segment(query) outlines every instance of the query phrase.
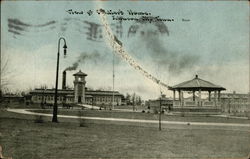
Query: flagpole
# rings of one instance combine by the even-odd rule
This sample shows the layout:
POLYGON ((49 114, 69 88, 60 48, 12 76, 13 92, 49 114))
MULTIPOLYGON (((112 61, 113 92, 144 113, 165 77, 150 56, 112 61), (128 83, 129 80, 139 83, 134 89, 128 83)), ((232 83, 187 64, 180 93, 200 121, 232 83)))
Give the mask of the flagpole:
MULTIPOLYGON (((0 100, 1 102, 2 94, 2 59, 1 50, 1 46, 0 49, 0 100)), ((0 44, 1 42, 1 37, 0 39, 0 44)), ((0 34, 1 36, 1 32, 0 30, 0 34)), ((1 21, 0 23, 1 25, 1 21)))
POLYGON ((112 95, 112 109, 114 109, 114 80, 115 76, 114 71, 114 52, 113 54, 113 58, 112 62, 113 66, 113 73, 112 77, 113 75, 112 81, 113 79, 113 87, 112 90, 113 88, 112 95))

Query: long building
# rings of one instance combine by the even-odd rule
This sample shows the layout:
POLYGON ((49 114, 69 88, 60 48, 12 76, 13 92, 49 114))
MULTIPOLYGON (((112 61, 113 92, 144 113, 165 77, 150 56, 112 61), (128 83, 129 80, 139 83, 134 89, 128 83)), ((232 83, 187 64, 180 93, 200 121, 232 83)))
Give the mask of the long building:
POLYGON ((222 93, 221 96, 221 106, 222 112, 228 113, 241 114, 250 111, 250 93, 247 94, 237 93, 235 91, 232 93, 222 93))
POLYGON ((169 98, 164 95, 163 94, 161 98, 153 99, 151 99, 145 102, 147 103, 145 104, 148 108, 150 110, 153 112, 158 112, 160 110, 159 106, 161 105, 161 109, 164 110, 164 111, 171 110, 172 110, 173 106, 173 99, 171 98, 169 98))
MULTIPOLYGON (((246 94, 248 93, 242 94, 244 93, 236 93, 235 91, 232 93, 221 93, 220 96, 220 100, 219 107, 216 107, 220 110, 217 112, 228 114, 230 114, 242 116, 246 116, 247 115, 245 114, 250 112, 250 93, 246 94)), ((173 98, 168 98, 165 96, 164 96, 161 98, 148 100, 146 103, 146 106, 148 106, 148 108, 154 112, 159 110, 160 103, 162 107, 162 110, 165 110, 176 111, 176 110, 173 105, 173 98)), ((194 98, 195 100, 195 101, 200 97, 196 96, 192 96, 182 99, 187 102, 190 101, 192 102, 194 98)), ((214 101, 215 99, 214 94, 211 94, 211 100, 214 101)), ((204 110, 204 109, 199 108, 201 109, 195 108, 196 112, 204 110)), ((210 100, 208 98, 200 100, 203 102, 207 102, 205 101, 210 100)), ((187 108, 183 107, 183 110, 187 111, 187 108)), ((209 109, 204 112, 208 112, 208 110, 212 110, 213 109, 209 109)))
MULTIPOLYGON (((124 100, 124 96, 120 93, 117 91, 109 91, 93 90, 89 90, 85 87, 86 83, 85 77, 88 75, 80 71, 74 74, 75 78, 74 83, 74 89, 67 89, 66 86, 66 71, 63 72, 62 89, 58 89, 58 96, 57 98, 58 104, 74 104, 72 103, 78 104, 83 103, 81 104, 86 104, 103 106, 112 105, 113 100, 114 98, 114 106, 117 105, 122 105, 124 100)), ((52 104, 54 103, 54 99, 55 89, 34 89, 34 90, 30 92, 31 96, 31 101, 34 103, 52 104)))

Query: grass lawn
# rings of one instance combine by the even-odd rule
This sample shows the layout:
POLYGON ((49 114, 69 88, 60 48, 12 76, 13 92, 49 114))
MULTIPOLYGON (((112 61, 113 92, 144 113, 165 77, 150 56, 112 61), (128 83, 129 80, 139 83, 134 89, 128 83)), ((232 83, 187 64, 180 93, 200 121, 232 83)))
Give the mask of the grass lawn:
MULTIPOLYGON (((59 109, 57 114, 66 115, 71 115, 78 116, 80 110, 83 114, 83 116, 90 117, 103 117, 118 118, 137 119, 156 120, 160 119, 159 118, 158 114, 149 113, 133 112, 108 111, 102 110, 85 110, 59 109)), ((211 122, 230 123, 242 123, 249 124, 250 120, 242 119, 234 119, 222 117, 218 117, 194 116, 188 116, 182 117, 179 115, 171 115, 163 114, 162 116, 162 120, 173 121, 177 121, 196 122, 211 122)), ((52 114, 52 110, 50 109, 46 109, 48 110, 32 110, 33 112, 44 113, 52 114)))
POLYGON ((16 102, 9 102, 11 103, 6 102, 2 102, 1 104, 0 102, 0 109, 7 108, 20 108, 29 109, 33 108, 36 109, 40 109, 41 107, 41 105, 39 104, 32 104, 26 105, 25 103, 21 102, 22 103, 16 102))
POLYGON ((76 119, 74 122, 60 120, 60 123, 53 123, 49 122, 45 119, 45 123, 34 123, 34 116, 21 115, 4 111, 0 111, 0 143, 3 148, 3 155, 17 159, 37 159, 41 158, 45 159, 50 158, 71 159, 76 158, 171 158, 175 157, 179 158, 183 157, 198 158, 233 158, 246 157, 250 151, 250 138, 249 130, 240 128, 232 130, 220 129, 216 128, 206 129, 194 127, 180 126, 177 128, 169 128, 165 127, 162 131, 158 131, 155 127, 142 126, 138 125, 123 125, 108 123, 104 124, 98 123, 86 123, 86 127, 80 127, 76 119))

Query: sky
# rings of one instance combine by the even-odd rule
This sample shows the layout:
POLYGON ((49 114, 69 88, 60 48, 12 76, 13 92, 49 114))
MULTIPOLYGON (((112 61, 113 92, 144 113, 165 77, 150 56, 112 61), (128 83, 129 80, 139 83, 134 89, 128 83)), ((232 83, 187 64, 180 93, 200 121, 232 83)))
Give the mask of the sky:
POLYGON ((67 45, 67 57, 63 57, 63 41, 60 42, 59 88, 61 88, 61 79, 63 70, 70 68, 67 72, 67 85, 73 88, 73 74, 80 70, 88 74, 86 88, 112 90, 112 60, 114 54, 115 82, 115 90, 125 94, 134 92, 144 99, 152 99, 158 97, 161 91, 168 96, 172 96, 172 92, 159 86, 129 65, 127 61, 116 53, 109 43, 100 16, 96 10, 102 9, 106 11, 107 20, 113 32, 122 44, 123 48, 134 60, 142 68, 150 74, 171 87, 183 81, 192 80, 197 73, 200 78, 221 86, 225 87, 227 92, 235 91, 241 93, 249 93, 249 5, 247 1, 223 1, 217 2, 211 1, 93 1, 21 1, 17 2, 3 1, 1 5, 1 41, 2 75, 2 81, 5 90, 18 91, 33 89, 46 85, 50 88, 55 87, 56 62, 58 49, 58 38, 65 37, 67 45), (148 13, 150 17, 157 17, 161 19, 167 19, 171 21, 157 22, 138 22, 134 20, 123 20, 121 23, 113 18, 119 16, 107 14, 111 10, 118 13, 123 12, 122 18, 141 18, 143 15, 130 15, 128 11, 148 13))

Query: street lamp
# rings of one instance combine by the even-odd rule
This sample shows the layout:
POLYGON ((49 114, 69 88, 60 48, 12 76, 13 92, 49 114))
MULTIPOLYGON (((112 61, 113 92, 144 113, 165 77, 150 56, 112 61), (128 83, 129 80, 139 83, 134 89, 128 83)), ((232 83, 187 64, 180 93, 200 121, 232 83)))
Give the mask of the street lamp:
POLYGON ((57 98, 58 94, 57 96, 58 88, 58 76, 59 64, 60 48, 60 41, 63 40, 64 40, 64 47, 63 45, 64 51, 64 58, 66 55, 66 50, 67 48, 66 41, 65 39, 61 37, 62 38, 59 38, 58 42, 58 46, 57 61, 56 74, 56 78, 55 91, 54 100, 53 115, 52 122, 58 122, 57 117, 57 112, 58 108, 57 103, 57 98))
POLYGON ((161 131, 161 120, 162 106, 162 93, 161 91, 159 102, 159 131, 161 131))

